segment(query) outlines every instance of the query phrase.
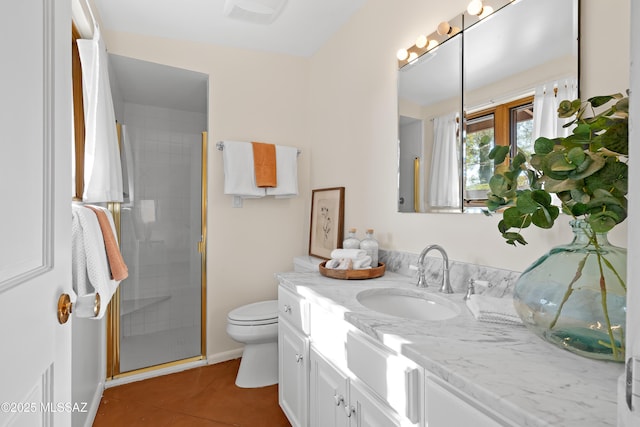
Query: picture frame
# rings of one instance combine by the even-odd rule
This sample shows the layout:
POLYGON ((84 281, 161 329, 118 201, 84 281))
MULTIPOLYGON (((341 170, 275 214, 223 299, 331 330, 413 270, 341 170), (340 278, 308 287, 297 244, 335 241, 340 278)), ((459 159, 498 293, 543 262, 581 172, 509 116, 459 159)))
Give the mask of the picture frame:
POLYGON ((330 259, 332 250, 342 247, 344 222, 344 201, 345 187, 332 187, 334 188, 312 189, 311 213, 309 245, 309 255, 325 259, 330 259))

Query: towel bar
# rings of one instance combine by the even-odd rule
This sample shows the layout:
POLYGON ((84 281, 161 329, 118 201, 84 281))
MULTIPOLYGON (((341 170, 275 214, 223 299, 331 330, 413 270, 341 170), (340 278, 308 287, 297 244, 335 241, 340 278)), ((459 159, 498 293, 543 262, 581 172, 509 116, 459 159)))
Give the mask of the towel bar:
MULTIPOLYGON (((216 143, 216 149, 220 151, 223 151, 224 149, 224 142, 222 141, 220 141, 216 143)), ((297 151, 298 156, 299 155, 303 152, 299 149, 297 151)))

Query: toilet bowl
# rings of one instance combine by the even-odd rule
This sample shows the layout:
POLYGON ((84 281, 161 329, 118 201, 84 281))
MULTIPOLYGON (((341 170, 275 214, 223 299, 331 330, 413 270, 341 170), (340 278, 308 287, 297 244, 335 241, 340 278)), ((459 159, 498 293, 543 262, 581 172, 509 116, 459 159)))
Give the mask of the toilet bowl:
POLYGON ((245 345, 239 369, 235 383, 238 387, 247 388, 262 387, 278 383, 278 350, 277 346, 278 328, 278 309, 277 300, 269 300, 245 305, 232 310, 227 317, 227 333, 232 339, 245 345))

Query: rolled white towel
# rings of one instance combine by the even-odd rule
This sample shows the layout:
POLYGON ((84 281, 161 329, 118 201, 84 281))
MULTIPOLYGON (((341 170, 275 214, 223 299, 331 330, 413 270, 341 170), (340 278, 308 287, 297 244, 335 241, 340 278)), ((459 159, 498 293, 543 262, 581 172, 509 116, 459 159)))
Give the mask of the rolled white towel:
POLYGON ((361 258, 367 255, 367 253, 365 250, 357 249, 334 249, 331 253, 331 259, 340 259, 345 258, 356 259, 361 258))
POLYGON ((370 256, 366 255, 365 256, 351 260, 353 261, 353 269, 367 269, 371 268, 371 266, 372 260, 370 256))
POLYGON ((349 270, 353 268, 353 261, 349 258, 342 258, 338 259, 336 258, 332 258, 325 263, 325 267, 330 269, 343 270, 349 270))
POLYGON ((522 321, 518 315, 514 307, 512 298, 507 297, 501 298, 473 294, 466 302, 468 308, 477 320, 493 323, 500 323, 516 325, 522 325, 522 321))

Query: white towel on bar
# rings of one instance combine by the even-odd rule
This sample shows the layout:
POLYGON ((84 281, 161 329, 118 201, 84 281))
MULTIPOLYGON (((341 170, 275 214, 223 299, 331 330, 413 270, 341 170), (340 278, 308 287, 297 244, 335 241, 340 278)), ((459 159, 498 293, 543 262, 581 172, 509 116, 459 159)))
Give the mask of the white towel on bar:
POLYGON ((298 149, 295 147, 276 145, 277 187, 269 188, 266 189, 266 194, 275 196, 278 198, 284 198, 293 197, 298 195, 298 189, 297 166, 298 149))
POLYGON ((256 184, 252 144, 249 142, 224 141, 223 153, 224 171, 225 180, 224 185, 224 194, 239 196, 243 198, 258 198, 266 195, 265 188, 259 188, 256 184))
POLYGON ((466 302, 468 308, 477 320, 493 323, 500 323, 516 325, 521 325, 522 321, 518 315, 513 305, 513 299, 509 297, 500 298, 474 294, 466 302))
MULTIPOLYGON (((111 273, 109 267, 103 236, 96 214, 88 208, 81 205, 73 204, 72 209, 72 280, 73 288, 79 299, 86 300, 93 300, 95 292, 99 294, 101 299, 100 310, 97 316, 92 318, 99 319, 103 317, 108 305, 120 282, 111 279, 111 273)), ((110 212, 108 216, 113 230, 115 230, 110 212)))

